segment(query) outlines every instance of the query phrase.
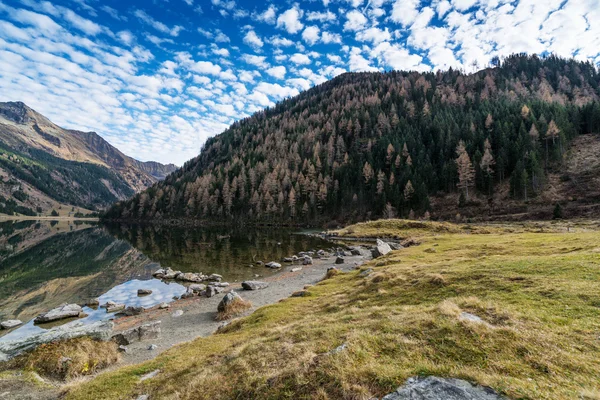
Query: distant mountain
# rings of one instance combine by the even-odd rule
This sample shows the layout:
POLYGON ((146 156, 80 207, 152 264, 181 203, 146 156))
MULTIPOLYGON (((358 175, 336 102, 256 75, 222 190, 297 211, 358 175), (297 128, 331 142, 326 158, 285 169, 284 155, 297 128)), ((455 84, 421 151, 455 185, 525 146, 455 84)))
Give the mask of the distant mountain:
POLYGON ((72 205, 92 210, 101 209, 116 201, 127 198, 162 179, 177 168, 173 165, 164 165, 154 162, 141 162, 125 155, 111 145, 96 133, 63 129, 21 102, 0 103, 0 176, 3 180, 0 184, 0 213, 24 212, 26 208, 34 210, 39 207, 45 211, 59 204, 72 205))
POLYGON ((515 200, 521 204, 513 212, 524 212, 532 200, 547 198, 544 205, 551 214, 556 202, 589 196, 589 190, 564 196, 539 196, 551 188, 555 175, 565 174, 556 180, 580 182, 577 176, 566 176, 563 162, 567 160, 571 144, 578 135, 600 131, 600 75, 594 64, 554 56, 542 57, 521 54, 494 61, 495 66, 470 74, 455 70, 427 73, 396 71, 381 73, 346 73, 236 123, 223 133, 208 140, 199 156, 186 163, 181 169, 131 199, 118 203, 104 214, 106 219, 134 220, 193 219, 221 221, 251 221, 263 223, 323 223, 334 220, 341 222, 394 216, 421 217, 487 216, 497 212, 512 213, 505 207, 515 200))

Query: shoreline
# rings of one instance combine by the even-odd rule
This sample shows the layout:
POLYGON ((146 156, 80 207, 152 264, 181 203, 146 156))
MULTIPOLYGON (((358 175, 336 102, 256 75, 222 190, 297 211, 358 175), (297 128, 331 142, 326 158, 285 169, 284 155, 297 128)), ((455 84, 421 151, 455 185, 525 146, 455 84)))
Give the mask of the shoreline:
POLYGON ((0 220, 9 221, 35 220, 54 221, 75 221, 94 222, 98 222, 101 220, 98 218, 88 218, 64 217, 56 216, 58 217, 46 216, 18 216, 0 215, 0 220))

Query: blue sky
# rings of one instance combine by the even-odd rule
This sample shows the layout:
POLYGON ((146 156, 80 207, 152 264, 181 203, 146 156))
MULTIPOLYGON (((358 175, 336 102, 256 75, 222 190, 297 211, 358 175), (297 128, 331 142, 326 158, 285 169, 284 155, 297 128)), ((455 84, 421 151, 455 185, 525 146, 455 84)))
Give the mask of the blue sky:
POLYGON ((97 132, 125 153, 139 159, 181 164, 196 155, 205 140, 227 128, 232 122, 347 71, 371 71, 396 69, 430 71, 454 67, 470 72, 487 65, 492 56, 505 56, 515 52, 541 53, 550 52, 600 63, 600 0, 316 0, 294 1, 174 0, 133 1, 65 0, 48 2, 32 0, 0 0, 0 101, 23 101, 63 127, 97 132))

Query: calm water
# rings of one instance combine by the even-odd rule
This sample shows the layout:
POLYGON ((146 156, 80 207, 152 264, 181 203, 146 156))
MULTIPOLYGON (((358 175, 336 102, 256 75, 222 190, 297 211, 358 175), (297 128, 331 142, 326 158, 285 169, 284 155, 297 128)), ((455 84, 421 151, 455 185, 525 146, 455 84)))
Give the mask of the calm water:
MULTIPOLYGON (((60 221, 0 221, 0 320, 19 319, 28 323, 9 332, 0 330, 0 340, 9 340, 53 327, 34 325, 31 321, 34 317, 63 303, 84 303, 90 299, 99 298, 101 304, 111 300, 133 306, 151 307, 162 302, 167 302, 185 292, 185 286, 175 282, 164 282, 153 278, 151 274, 160 267, 168 267, 185 272, 219 273, 229 282, 239 282, 246 279, 271 275, 278 272, 255 264, 256 260, 269 261, 277 260, 304 250, 330 247, 327 242, 291 231, 246 229, 238 231, 215 229, 121 225, 100 226, 92 223, 60 221), (151 296, 137 297, 137 288, 153 289, 151 296)), ((95 310, 85 307, 86 321, 95 321, 113 317, 103 309, 95 310)))

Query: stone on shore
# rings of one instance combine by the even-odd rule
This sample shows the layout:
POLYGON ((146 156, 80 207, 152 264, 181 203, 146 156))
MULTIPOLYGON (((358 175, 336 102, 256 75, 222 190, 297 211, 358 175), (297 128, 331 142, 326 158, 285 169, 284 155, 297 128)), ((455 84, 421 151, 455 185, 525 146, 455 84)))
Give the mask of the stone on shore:
POLYGON ((264 265, 267 267, 273 269, 278 269, 282 267, 282 265, 276 262, 273 261, 266 264, 264 265))
POLYGON ((222 276, 218 274, 214 274, 214 273, 210 275, 209 275, 207 279, 209 281, 220 282, 222 280, 222 276))
POLYGON ((302 267, 294 267, 296 268, 292 268, 291 271, 292 272, 297 272, 302 270, 302 267))
POLYGON ((193 297, 195 293, 191 288, 188 288, 186 292, 185 293, 181 295, 181 299, 185 299, 193 297))
POLYGON ((236 292, 232 291, 228 293, 227 293, 219 303, 217 308, 219 312, 225 312, 230 304, 236 301, 243 301, 243 299, 236 292))
POLYGON ((113 341, 120 345, 125 346, 137 341, 145 340, 150 339, 155 339, 159 337, 161 332, 161 328, 160 327, 161 321, 155 321, 150 323, 144 324, 137 327, 131 328, 117 334, 112 337, 113 341))
POLYGON ((212 285, 210 285, 206 288, 205 295, 205 296, 210 298, 223 291, 223 288, 212 285))
POLYGON ((105 304, 107 313, 111 313, 121 311, 125 309, 125 304, 117 303, 110 301, 105 304))
POLYGON ((206 278, 203 274, 199 273, 179 273, 175 278, 176 280, 188 282, 193 282, 198 283, 202 282, 206 278))
POLYGON ((138 289, 137 293, 139 297, 140 296, 148 295, 152 294, 152 290, 148 289, 138 289))
POLYGON ((311 265, 313 264, 313 260, 312 257, 308 256, 305 256, 303 260, 303 265, 311 265))
POLYGON ((0 361, 9 359, 22 353, 33 349, 42 344, 58 341, 67 340, 84 336, 88 336, 94 339, 106 341, 110 339, 114 325, 112 321, 100 321, 89 324, 85 324, 80 320, 69 322, 69 323, 36 333, 32 335, 17 339, 0 341, 0 361))
POLYGON ((133 316, 142 314, 144 312, 144 308, 140 306, 129 306, 123 310, 123 313, 128 316, 133 316))
POLYGON ((345 259, 343 257, 339 256, 338 256, 335 261, 335 264, 343 264, 345 263, 345 259))
POLYGON ((351 255, 356 256, 360 256, 361 254, 360 250, 356 248, 354 248, 350 250, 351 255))
POLYGON ((170 304, 169 304, 165 302, 161 303, 158 307, 160 309, 166 309, 170 308, 170 304))
POLYGON ((96 299, 90 299, 85 305, 88 307, 98 307, 100 304, 99 299, 95 298, 96 299))
POLYGON ((270 285, 266 282, 260 281, 245 281, 241 283, 243 290, 258 290, 267 288, 270 285))
POLYGON ((192 292, 199 292, 203 291, 206 289, 206 285, 202 284, 191 284, 188 289, 194 291, 192 292))
POLYGON ((18 320, 7 320, 0 323, 0 328, 3 329, 11 329, 18 326, 22 324, 22 321, 18 320))
POLYGON ((375 258, 385 255, 392 251, 392 250, 389 244, 379 239, 377 239, 377 243, 375 247, 372 251, 372 257, 375 258))
POLYGON ((60 306, 45 313, 39 315, 34 319, 34 323, 42 323, 54 321, 74 317, 79 317, 83 310, 80 305, 74 304, 64 304, 60 306))
POLYGON ((383 397, 383 400, 505 400, 505 397, 501 396, 488 387, 480 386, 476 386, 464 380, 449 378, 441 378, 433 376, 427 377, 413 377, 408 379, 403 386, 399 387, 396 391, 383 397))

